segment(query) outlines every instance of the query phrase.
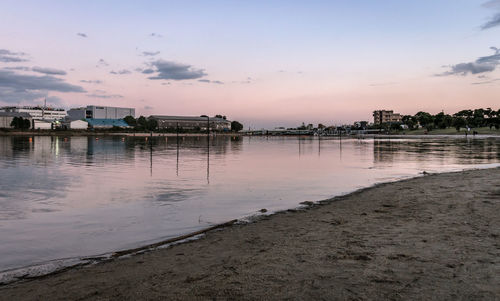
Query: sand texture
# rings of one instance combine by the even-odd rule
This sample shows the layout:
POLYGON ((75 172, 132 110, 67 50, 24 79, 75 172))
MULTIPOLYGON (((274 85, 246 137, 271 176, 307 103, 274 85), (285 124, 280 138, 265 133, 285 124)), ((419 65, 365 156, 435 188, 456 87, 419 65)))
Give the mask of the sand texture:
POLYGON ((487 169, 427 176, 378 186, 327 201, 304 210, 284 212, 263 218, 254 223, 231 226, 218 231, 212 231, 199 240, 122 259, 75 269, 38 279, 13 283, 0 287, 0 300, 292 300, 500 300, 500 169, 487 169))

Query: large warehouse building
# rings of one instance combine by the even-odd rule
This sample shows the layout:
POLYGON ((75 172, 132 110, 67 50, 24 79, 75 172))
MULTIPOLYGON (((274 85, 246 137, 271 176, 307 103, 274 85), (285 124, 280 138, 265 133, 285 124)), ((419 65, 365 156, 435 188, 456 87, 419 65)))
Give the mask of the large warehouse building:
POLYGON ((231 130, 231 122, 222 118, 212 117, 207 117, 175 116, 153 115, 148 118, 157 120, 159 129, 174 129, 178 127, 184 129, 202 129, 202 130, 207 128, 207 122, 209 125, 211 130, 220 131, 227 131, 231 130))
POLYGON ((68 111, 68 115, 71 120, 92 119, 122 119, 127 116, 131 116, 135 118, 135 109, 133 108, 112 107, 102 106, 88 105, 90 106, 79 108, 71 109, 68 111))

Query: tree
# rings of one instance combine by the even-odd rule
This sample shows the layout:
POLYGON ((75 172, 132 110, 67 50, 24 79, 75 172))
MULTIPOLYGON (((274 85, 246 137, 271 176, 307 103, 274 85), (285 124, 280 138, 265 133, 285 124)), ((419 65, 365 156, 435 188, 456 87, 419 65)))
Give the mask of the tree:
POLYGON ((11 122, 10 126, 14 127, 16 129, 20 129, 25 130, 23 129, 28 129, 31 127, 31 123, 29 119, 25 119, 21 117, 14 117, 12 121, 11 122))
POLYGON ((421 126, 427 128, 428 130, 432 129, 433 125, 433 116, 429 113, 421 111, 415 115, 415 117, 421 126))
POLYGON ((243 125, 240 122, 236 121, 232 121, 231 123, 231 127, 232 131, 237 132, 241 131, 243 129, 243 125))
POLYGON ((135 118, 132 116, 126 116, 124 119, 124 121, 130 126, 134 126, 132 127, 136 126, 137 122, 135 118))
POLYGON ((157 129, 158 128, 158 124, 157 120, 153 119, 148 119, 146 123, 146 129, 150 131, 153 131, 157 129))
POLYGON ((454 116, 452 122, 452 126, 456 128, 457 131, 461 130, 459 129, 466 126, 466 122, 464 117, 462 117, 454 116))

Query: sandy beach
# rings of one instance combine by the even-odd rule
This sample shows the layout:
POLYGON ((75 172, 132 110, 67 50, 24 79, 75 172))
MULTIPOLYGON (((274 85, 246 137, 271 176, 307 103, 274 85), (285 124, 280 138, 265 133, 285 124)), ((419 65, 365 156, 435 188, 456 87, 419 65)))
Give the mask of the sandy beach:
POLYGON ((398 182, 380 185, 313 205, 304 210, 292 210, 261 218, 254 223, 233 225, 224 229, 210 232, 199 240, 95 265, 76 268, 57 274, 32 280, 25 280, 0 287, 0 300, 267 300, 271 299, 316 300, 500 300, 500 169, 486 169, 452 173, 431 175, 398 182))

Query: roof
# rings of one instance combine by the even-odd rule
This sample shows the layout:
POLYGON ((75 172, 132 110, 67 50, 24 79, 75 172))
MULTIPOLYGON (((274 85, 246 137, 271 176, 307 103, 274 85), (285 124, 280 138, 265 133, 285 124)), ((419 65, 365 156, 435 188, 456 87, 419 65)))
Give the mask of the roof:
MULTIPOLYGON (((151 115, 150 118, 161 120, 168 120, 177 121, 175 120, 181 121, 179 120, 186 121, 207 121, 207 117, 187 116, 177 116, 157 115, 151 115)), ((209 117, 210 122, 211 121, 222 122, 231 122, 229 121, 221 118, 215 117, 209 117)))
POLYGON ((0 112, 0 117, 16 117, 31 118, 31 115, 29 113, 25 112, 0 112))
POLYGON ((114 127, 112 126, 121 127, 129 127, 129 125, 122 119, 98 119, 88 118, 90 119, 86 119, 86 120, 91 127, 114 127))

